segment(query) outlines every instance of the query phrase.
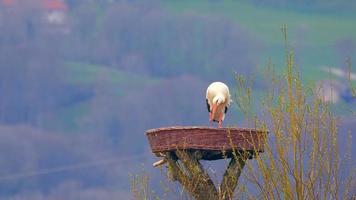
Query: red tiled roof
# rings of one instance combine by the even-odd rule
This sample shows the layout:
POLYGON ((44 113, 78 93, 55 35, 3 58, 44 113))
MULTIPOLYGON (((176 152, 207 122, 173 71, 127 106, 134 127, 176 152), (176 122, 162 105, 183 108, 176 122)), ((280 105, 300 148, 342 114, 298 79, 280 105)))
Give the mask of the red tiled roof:
MULTIPOLYGON (((44 9, 49 10, 67 10, 68 8, 66 4, 61 0, 41 0, 40 2, 44 9)), ((1 3, 5 6, 12 6, 20 3, 16 0, 0 0, 0 5, 1 3)))
POLYGON ((3 0, 1 1, 3 5, 8 6, 10 6, 14 4, 15 2, 15 0, 3 0))
POLYGON ((63 1, 59 0, 42 0, 42 5, 43 5, 45 9, 50 10, 67 10, 67 6, 63 1))

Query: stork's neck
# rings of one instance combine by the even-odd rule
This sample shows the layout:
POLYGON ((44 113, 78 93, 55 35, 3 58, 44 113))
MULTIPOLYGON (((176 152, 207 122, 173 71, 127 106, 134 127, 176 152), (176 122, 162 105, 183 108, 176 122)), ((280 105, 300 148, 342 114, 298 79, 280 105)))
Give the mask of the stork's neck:
POLYGON ((218 105, 223 103, 224 101, 225 103, 225 96, 221 94, 217 94, 213 99, 213 103, 218 105))

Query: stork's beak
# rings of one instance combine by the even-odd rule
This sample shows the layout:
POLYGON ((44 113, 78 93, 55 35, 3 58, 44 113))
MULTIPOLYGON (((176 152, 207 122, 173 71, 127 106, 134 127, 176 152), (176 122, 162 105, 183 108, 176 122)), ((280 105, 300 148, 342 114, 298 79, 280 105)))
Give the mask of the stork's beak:
POLYGON ((212 106, 211 119, 212 121, 213 119, 213 118, 215 115, 217 107, 217 104, 213 104, 212 106))

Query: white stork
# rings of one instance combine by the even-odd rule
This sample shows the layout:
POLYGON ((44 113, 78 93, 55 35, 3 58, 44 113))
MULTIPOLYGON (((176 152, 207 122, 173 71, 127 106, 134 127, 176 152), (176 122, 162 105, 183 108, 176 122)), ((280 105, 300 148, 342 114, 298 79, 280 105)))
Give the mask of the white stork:
MULTIPOLYGON (((209 117, 209 121, 212 123, 213 121, 218 122, 218 127, 221 128, 222 126, 222 121, 223 121, 228 108, 230 106, 231 100, 229 89, 227 85, 221 82, 212 82, 207 89, 206 96, 206 102, 208 110, 210 113, 209 117)), ((166 163, 168 161, 164 158, 152 164, 154 165, 152 166, 156 167, 160 166, 166 163)))
POLYGON ((208 86, 206 94, 206 102, 209 113, 210 113, 209 118, 210 123, 214 122, 218 122, 218 127, 221 128, 222 126, 222 121, 224 120, 227 110, 230 105, 231 101, 231 99, 228 86, 225 84, 221 82, 213 82, 208 86))

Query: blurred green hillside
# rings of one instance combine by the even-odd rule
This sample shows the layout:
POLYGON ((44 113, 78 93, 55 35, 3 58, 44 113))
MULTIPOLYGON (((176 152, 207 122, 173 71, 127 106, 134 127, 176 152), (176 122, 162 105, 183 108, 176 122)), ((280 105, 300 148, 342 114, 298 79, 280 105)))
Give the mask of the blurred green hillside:
MULTIPOLYGON (((262 42, 264 49, 260 56, 256 56, 260 66, 264 66, 270 58, 279 68, 284 65, 282 57, 284 52, 284 40, 281 33, 281 28, 283 24, 287 25, 288 29, 290 43, 295 48, 298 64, 303 74, 304 81, 317 80, 329 78, 329 74, 321 70, 321 67, 330 66, 340 68, 346 67, 346 60, 347 56, 354 58, 356 53, 354 41, 356 40, 356 12, 344 12, 341 8, 338 12, 337 7, 333 11, 321 12, 316 10, 308 11, 289 8, 285 9, 271 6, 259 6, 247 1, 233 1, 229 0, 219 1, 201 1, 164 1, 163 5, 167 8, 179 13, 185 12, 211 16, 227 17, 245 29, 252 35, 256 36, 258 40, 262 42), (347 41, 351 42, 352 50, 346 54, 338 46, 346 45, 347 41)), ((343 2, 347 5, 349 3, 343 2)))
MULTIPOLYGON (((284 41, 281 31, 282 25, 286 24, 288 28, 289 41, 294 48, 298 66, 302 74, 302 78, 305 84, 314 83, 319 80, 332 78, 346 84, 347 80, 329 73, 322 68, 329 67, 346 69, 346 57, 355 58, 356 27, 354 23, 356 18, 356 13, 320 12, 299 10, 290 8, 286 9, 275 6, 263 6, 245 1, 201 1, 161 1, 153 5, 143 4, 124 4, 115 7, 105 3, 74 7, 71 13, 75 27, 82 30, 80 32, 74 31, 64 41, 64 48, 72 48, 68 52, 63 65, 66 76, 64 83, 87 90, 95 97, 97 94, 120 102, 123 98, 151 87, 154 88, 172 78, 188 74, 192 75, 198 82, 205 83, 216 79, 225 80, 230 84, 234 83, 234 72, 256 77, 257 83, 254 94, 259 97, 263 96, 263 79, 265 67, 268 63, 273 63, 276 69, 284 69, 284 41), (92 19, 90 27, 80 16, 82 15, 90 16, 86 20, 92 19), (111 22, 117 24, 112 27, 111 22)), ((83 126, 83 118, 96 114, 90 111, 93 104, 92 97, 57 109, 50 115, 43 118, 45 126, 50 129, 71 132, 78 132, 83 126)), ((349 106, 342 101, 337 105, 344 109, 336 109, 342 116, 349 106)), ((117 115, 105 114, 110 118, 117 115)), ((239 115, 237 119, 241 120, 243 116, 239 115)), ((234 107, 232 112, 237 112, 234 107)))
MULTIPOLYGON (((265 67, 269 62, 273 63, 277 70, 284 68, 283 60, 285 43, 281 31, 282 25, 287 24, 290 43, 294 48, 300 70, 305 84, 309 84, 322 79, 332 79, 344 81, 344 79, 329 73, 322 69, 327 66, 345 69, 347 57, 355 58, 356 25, 354 23, 356 19, 356 13, 348 13, 303 11, 273 7, 259 6, 243 1, 201 1, 161 1, 159 5, 178 16, 183 14, 190 15, 210 18, 212 23, 226 23, 222 19, 226 19, 240 27, 256 41, 260 50, 254 51, 247 46, 246 50, 256 53, 252 68, 257 68, 249 75, 257 76, 257 79, 263 79, 265 67), (342 52, 343 48, 352 48, 347 52, 342 52), (346 43, 351 40, 351 44, 346 43)), ((183 72, 175 68, 184 66, 187 59, 184 54, 185 50, 178 46, 171 50, 167 62, 178 66, 173 68, 164 70, 153 76, 140 72, 114 68, 107 66, 77 62, 68 63, 69 81, 75 84, 93 85, 97 82, 111 87, 104 87, 107 93, 123 96, 130 90, 140 91, 147 85, 158 85, 164 81, 166 76, 177 75, 183 72), (97 77, 105 76, 101 79, 97 77)), ((196 24, 191 24, 195 31, 195 35, 187 35, 194 38, 192 47, 197 48, 190 56, 195 57, 198 62, 207 68, 196 67, 183 69, 184 73, 188 72, 204 79, 206 78, 214 80, 213 69, 204 63, 206 59, 207 50, 201 43, 209 43, 204 40, 204 31, 212 31, 203 24, 197 20, 196 24)), ((78 115, 77 110, 88 103, 82 103, 77 106, 66 108, 60 112, 58 122, 65 121, 67 125, 60 124, 56 126, 61 128, 68 126, 75 130, 73 114, 78 115)), ((176 26, 170 23, 170 27, 160 32, 155 33, 160 40, 170 44, 169 39, 171 32, 164 32, 176 26)), ((228 66, 231 77, 222 76, 231 80, 234 70, 239 74, 239 69, 250 68, 252 66, 228 66)), ((102 19, 107 8, 100 8, 96 12, 98 19, 102 19)), ((348 106, 342 102, 336 106, 341 106, 342 110, 336 109, 339 114, 343 115, 348 106)), ((263 96, 263 88, 256 87, 254 95, 263 96)), ((90 35, 100 34, 100 27, 90 35)), ((139 42, 128 48, 139 48, 139 42)), ((97 26, 102 26, 101 21, 99 20, 97 26)), ((245 47, 241 46, 242 52, 245 47)), ((86 108, 82 111, 87 113, 86 108)), ((242 45, 236 42, 237 46, 242 45)), ((223 26, 217 25, 223 29, 223 26)), ((223 66, 217 66, 218 69, 223 66)))

